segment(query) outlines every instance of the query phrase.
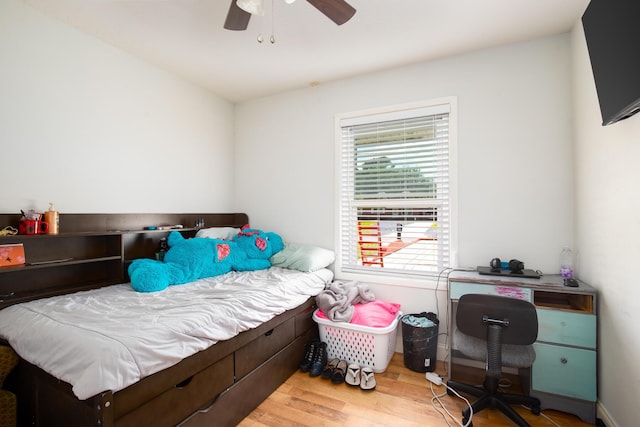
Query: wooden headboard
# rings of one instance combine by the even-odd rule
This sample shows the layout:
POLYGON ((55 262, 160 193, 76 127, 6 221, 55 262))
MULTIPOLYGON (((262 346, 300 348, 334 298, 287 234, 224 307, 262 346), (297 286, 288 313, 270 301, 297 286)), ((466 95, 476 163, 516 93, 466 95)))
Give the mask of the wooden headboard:
MULTIPOLYGON (((205 227, 241 227, 249 222, 245 213, 190 213, 186 214, 61 214, 59 222, 60 233, 56 235, 20 235, 0 237, 0 245, 23 244, 26 264, 20 266, 0 267, 0 308, 30 300, 121 283, 129 281, 125 270, 132 260, 139 258, 154 258, 161 238, 166 237, 171 230, 149 230, 144 228, 181 225, 180 231, 187 237, 192 237, 197 233, 196 223, 203 222, 205 227)), ((9 225, 18 229, 20 214, 0 214, 0 229, 9 225)))

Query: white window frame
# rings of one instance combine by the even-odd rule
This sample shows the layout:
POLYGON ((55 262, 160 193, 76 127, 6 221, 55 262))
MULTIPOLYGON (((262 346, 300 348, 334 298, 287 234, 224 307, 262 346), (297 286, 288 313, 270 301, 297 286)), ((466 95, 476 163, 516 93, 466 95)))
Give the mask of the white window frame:
POLYGON ((389 273, 381 269, 370 271, 352 271, 343 267, 343 247, 341 202, 342 186, 342 126, 344 122, 354 123, 372 121, 371 116, 393 119, 402 118, 404 114, 415 115, 414 110, 420 110, 427 111, 447 108, 449 113, 449 223, 449 266, 445 267, 455 268, 457 264, 458 242, 457 165, 457 97, 445 97, 426 101, 362 110, 353 112, 336 114, 335 119, 335 184, 336 228, 335 243, 336 261, 334 265, 336 278, 343 280, 352 280, 420 288, 432 288, 437 285, 439 272, 432 274, 389 273))

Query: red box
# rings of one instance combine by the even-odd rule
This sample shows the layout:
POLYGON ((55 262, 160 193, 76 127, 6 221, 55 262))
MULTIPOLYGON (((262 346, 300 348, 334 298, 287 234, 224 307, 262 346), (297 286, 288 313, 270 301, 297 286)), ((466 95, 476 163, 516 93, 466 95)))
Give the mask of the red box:
POLYGON ((23 244, 19 243, 20 244, 10 244, 0 245, 0 267, 21 265, 25 264, 25 254, 23 244))

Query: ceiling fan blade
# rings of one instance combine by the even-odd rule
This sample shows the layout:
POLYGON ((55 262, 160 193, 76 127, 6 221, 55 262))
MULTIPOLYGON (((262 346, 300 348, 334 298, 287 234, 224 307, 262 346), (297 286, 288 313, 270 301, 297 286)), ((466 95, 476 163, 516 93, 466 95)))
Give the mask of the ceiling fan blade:
POLYGON ((245 11, 238 7, 235 0, 231 0, 230 7, 224 24, 224 28, 230 30, 238 31, 242 31, 247 29, 251 14, 245 11))
POLYGON ((356 13, 356 9, 343 0, 306 0, 339 26, 347 22, 356 13))

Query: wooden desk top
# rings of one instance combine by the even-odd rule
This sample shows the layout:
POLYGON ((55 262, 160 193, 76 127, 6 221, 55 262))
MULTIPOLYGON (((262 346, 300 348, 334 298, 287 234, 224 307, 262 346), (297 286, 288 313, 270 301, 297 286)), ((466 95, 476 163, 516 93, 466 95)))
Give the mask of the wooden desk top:
POLYGON ((449 276, 449 281, 468 282, 498 285, 528 287, 534 289, 566 293, 596 293, 594 288, 582 281, 578 280, 580 286, 576 287, 564 286, 564 279, 559 275, 542 275, 539 279, 531 278, 521 278, 510 276, 504 276, 480 274, 476 271, 453 271, 449 276))

